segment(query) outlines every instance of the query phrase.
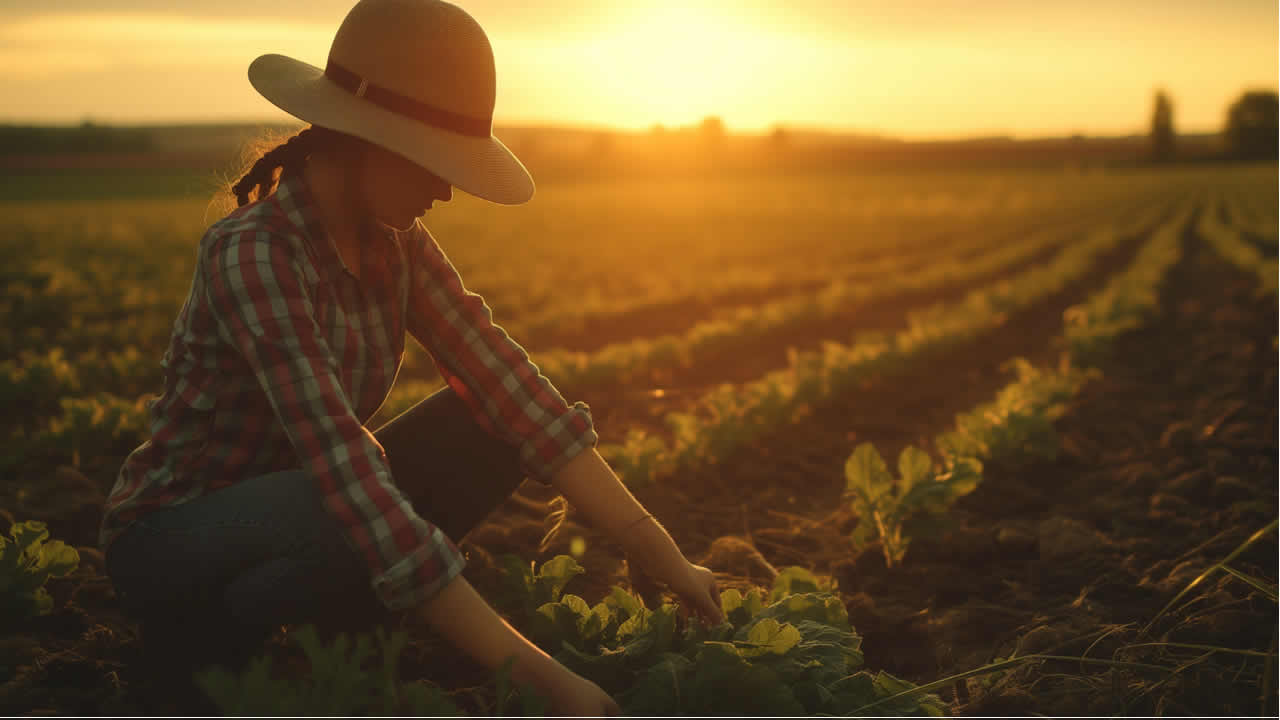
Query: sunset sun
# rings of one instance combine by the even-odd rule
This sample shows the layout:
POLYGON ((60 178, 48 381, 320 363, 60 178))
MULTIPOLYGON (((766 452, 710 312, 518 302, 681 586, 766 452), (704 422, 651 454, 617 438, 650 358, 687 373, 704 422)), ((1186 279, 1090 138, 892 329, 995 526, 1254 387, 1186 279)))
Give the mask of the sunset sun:
POLYGON ((689 123, 729 105, 745 91, 750 91, 749 83, 769 81, 768 53, 760 51, 772 41, 761 30, 734 22, 731 17, 707 8, 670 6, 621 16, 613 27, 582 48, 582 58, 590 62, 597 87, 608 88, 608 100, 625 107, 643 108, 648 121, 670 124, 689 123))

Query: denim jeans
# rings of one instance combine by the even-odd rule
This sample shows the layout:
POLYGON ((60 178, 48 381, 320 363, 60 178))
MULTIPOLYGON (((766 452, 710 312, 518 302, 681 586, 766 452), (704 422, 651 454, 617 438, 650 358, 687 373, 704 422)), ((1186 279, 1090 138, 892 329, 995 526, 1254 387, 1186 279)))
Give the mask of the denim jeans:
MULTIPOLYGON (((140 518, 111 545, 106 564, 124 610, 143 623, 143 644, 155 652, 189 654, 205 650, 206 659, 238 664, 259 650, 276 627, 296 623, 314 623, 325 629, 360 630, 392 617, 375 596, 366 564, 344 541, 339 525, 323 508, 312 481, 302 469, 295 469, 248 478, 234 485, 140 518)), ((514 491, 524 478, 516 448, 503 443, 480 426, 454 391, 446 386, 373 432, 386 453, 394 482, 418 513, 458 542, 514 491)))

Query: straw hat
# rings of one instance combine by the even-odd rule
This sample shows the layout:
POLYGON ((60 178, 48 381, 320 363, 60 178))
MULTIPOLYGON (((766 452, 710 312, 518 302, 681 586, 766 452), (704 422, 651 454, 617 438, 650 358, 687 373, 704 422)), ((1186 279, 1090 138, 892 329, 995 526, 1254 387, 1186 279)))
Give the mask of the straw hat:
POLYGON ((354 135, 406 157, 469 194, 502 204, 526 203, 534 194, 534 183, 526 167, 491 133, 496 84, 493 51, 486 35, 474 18, 458 6, 439 0, 360 0, 348 13, 334 37, 325 70, 281 54, 265 54, 252 61, 247 72, 252 86, 274 105, 305 121, 354 135))

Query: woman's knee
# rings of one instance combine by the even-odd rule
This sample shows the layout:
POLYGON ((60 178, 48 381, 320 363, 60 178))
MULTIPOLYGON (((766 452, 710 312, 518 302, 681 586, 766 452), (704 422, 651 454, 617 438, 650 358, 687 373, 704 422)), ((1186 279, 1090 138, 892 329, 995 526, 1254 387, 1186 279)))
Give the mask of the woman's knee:
POLYGON ((220 599, 229 587, 246 577, 261 573, 264 566, 294 566, 293 577, 309 572, 321 574, 340 565, 347 550, 341 536, 342 530, 325 509, 307 473, 297 470, 258 476, 194 500, 142 517, 114 542, 109 552, 109 571, 126 610, 138 616, 182 605, 220 599))

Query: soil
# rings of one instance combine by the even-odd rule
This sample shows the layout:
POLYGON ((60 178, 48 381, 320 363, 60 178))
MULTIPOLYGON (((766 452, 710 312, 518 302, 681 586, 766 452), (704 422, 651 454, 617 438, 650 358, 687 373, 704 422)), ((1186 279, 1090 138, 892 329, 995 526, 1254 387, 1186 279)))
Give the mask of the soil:
MULTIPOLYGON (((766 289, 750 289, 703 298, 678 298, 664 303, 641 306, 630 312, 612 314, 551 326, 539 326, 537 331, 518 339, 535 355, 539 349, 560 348, 583 352, 597 351, 611 344, 686 332, 698 323, 747 307, 821 290, 828 284, 824 282, 779 283, 766 289)), ((971 247, 963 251, 943 253, 949 260, 960 261, 974 258, 1024 237, 1051 230, 1096 228, 1102 219, 1130 214, 1151 201, 1127 199, 1112 205, 1092 206, 1086 210, 1044 211, 1032 217, 995 222, 989 230, 991 237, 980 244, 965 240, 971 247)), ((903 238, 891 248, 877 247, 866 255, 855 255, 830 270, 832 276, 849 276, 849 268, 868 261, 882 260, 887 253, 904 256, 900 272, 909 273, 928 264, 936 251, 930 248, 945 247, 963 233, 950 228, 936 233, 918 233, 919 237, 903 238)), ((860 318, 847 325, 842 318, 825 321, 821 330, 830 339, 833 327, 859 328, 860 318)), ((898 306, 910 298, 877 299, 877 304, 898 306)), ((761 345, 774 347, 771 340, 761 345)))
MULTIPOLYGON (((625 384, 607 388, 569 388, 566 395, 585 400, 591 407, 606 409, 600 423, 604 442, 620 442, 625 428, 644 427, 657 434, 665 431, 661 419, 668 412, 690 412, 695 400, 722 383, 744 383, 788 366, 788 356, 791 351, 809 352, 820 348, 823 342, 832 339, 847 343, 851 337, 832 337, 832 328, 855 328, 860 333, 892 333, 907 326, 911 313, 939 304, 959 302, 972 290, 1052 261, 1063 249, 1064 243, 1054 243, 996 272, 983 274, 955 283, 942 283, 926 289, 907 291, 848 307, 833 317, 790 324, 762 339, 747 353, 735 348, 703 358, 691 366, 655 374, 648 381, 663 389, 662 399, 649 399, 649 412, 635 417, 626 402, 630 388, 625 384)), ((998 333, 998 338, 1009 338, 1016 346, 1014 354, 1027 355, 1052 352, 1046 341, 1061 328, 1061 310, 1082 300, 1115 270, 1127 265, 1146 233, 1136 233, 1122 239, 1113 250, 1100 256, 1092 272, 1081 282, 1041 302, 1020 315, 998 333)), ((963 347, 950 353, 962 359, 962 367, 992 367, 1013 355, 997 356, 1007 347, 999 341, 985 348, 963 347)), ((833 420, 846 427, 849 409, 836 405, 833 420)), ((948 357, 944 373, 953 378, 958 368, 948 357)), ((948 399, 967 400, 956 396, 954 387, 943 387, 948 399)), ((990 386, 969 384, 970 389, 986 390, 990 386)), ((919 416, 899 410, 913 421, 919 416)), ((897 397, 896 384, 888 390, 897 397)), ((853 401, 866 405, 861 395, 853 401)), ((957 410, 973 404, 957 405, 957 410)))
MULTIPOLYGON (((623 383, 581 384, 560 383, 556 386, 567 397, 587 402, 595 414, 602 442, 621 442, 628 428, 643 428, 656 433, 665 433, 664 415, 674 411, 690 412, 694 402, 715 387, 724 383, 743 383, 788 366, 790 351, 808 352, 819 348, 825 340, 850 341, 853 333, 892 332, 906 326, 910 313, 941 303, 954 303, 976 288, 1043 264, 1062 250, 1065 242, 1053 242, 1027 257, 999 269, 954 282, 944 282, 924 289, 903 291, 863 303, 853 303, 835 315, 790 323, 754 341, 748 350, 734 346, 699 358, 693 365, 659 369, 623 383), (661 389, 661 396, 654 397, 653 389, 661 389)), ((1082 296, 1077 290, 1092 291, 1094 281, 1107 276, 1099 272, 1112 266, 1104 260, 1092 279, 1063 295, 1075 302, 1082 296)), ((684 301, 662 311, 673 316, 697 316, 699 310, 684 301)), ((1138 235, 1134 235, 1114 257, 1127 262, 1138 235)), ((1096 227, 1096 218, 1078 222, 1080 229, 1096 227)), ((430 363, 420 368, 428 379, 435 379, 430 363)), ((405 373, 407 379, 417 375, 405 373)))
MULTIPOLYGON (((1039 303, 977 340, 872 381, 718 466, 634 490, 693 561, 716 570, 722 588, 767 585, 776 569, 798 563, 834 580, 862 639, 866 665, 918 683, 937 681, 1001 658, 1044 655, 1085 657, 1085 661, 1029 660, 1006 670, 948 682, 938 690, 956 714, 1267 714, 1276 712, 1275 682, 1262 696, 1263 658, 1238 651, 1275 652, 1276 602, 1228 573, 1212 574, 1165 613, 1160 612, 1178 592, 1277 517, 1277 299, 1255 296, 1256 279, 1220 261, 1194 232, 1194 217, 1184 235, 1185 255, 1163 287, 1160 317, 1119 339, 1099 378, 1087 385, 1056 424, 1063 448, 1058 458, 1017 467, 987 466, 982 484, 935 524, 914 528, 905 563, 889 568, 877 546, 855 553, 847 537, 858 521, 842 498, 844 462, 857 442, 872 441, 891 462, 906 444, 924 445, 951 425, 955 414, 990 398, 1010 378, 1000 364, 1018 354, 1043 364, 1057 357, 1050 340, 1061 331, 1062 310, 1087 296, 1132 259, 1139 239, 1132 238, 1104 256, 1088 279, 1039 303), (1150 643, 1187 643, 1219 648, 1210 652, 1150 643)), ((71 577, 49 581, 56 609, 0 643, 0 714, 196 714, 213 710, 191 687, 161 679, 142 661, 137 625, 120 613, 96 549, 81 547, 81 568, 71 577)), ((543 554, 533 555, 546 530, 550 489, 528 481, 485 522, 459 543, 469 559, 467 577, 487 596, 499 587, 496 558, 507 551, 542 560, 567 551, 571 537, 586 539, 585 574, 568 588, 594 603, 610 584, 633 585, 619 547, 580 523, 574 513, 543 554)), ((33 497, 20 515, 40 506, 54 537, 90 546, 102 492, 68 469, 59 469, 50 485, 61 489, 46 503, 33 497)), ((406 678, 426 677, 448 688, 472 688, 487 683, 484 670, 443 650, 438 640, 419 633, 404 654, 401 670, 406 678)), ((1232 569, 1275 587, 1277 534, 1271 531, 1232 561, 1232 569)), ((264 649, 292 668, 299 659, 282 632, 264 649)), ((472 692, 461 691, 454 698, 473 711, 472 692)))

